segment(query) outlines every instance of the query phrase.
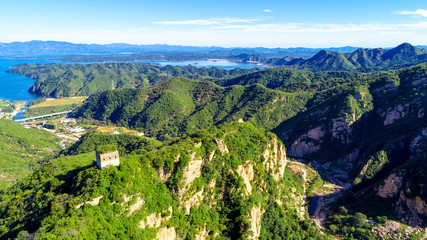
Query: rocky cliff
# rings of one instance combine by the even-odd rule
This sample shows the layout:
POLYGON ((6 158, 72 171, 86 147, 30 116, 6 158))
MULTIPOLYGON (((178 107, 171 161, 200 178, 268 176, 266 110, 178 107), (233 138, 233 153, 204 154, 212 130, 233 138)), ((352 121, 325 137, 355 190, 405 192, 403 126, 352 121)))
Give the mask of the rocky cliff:
POLYGON ((427 119, 424 112, 427 107, 427 64, 421 65, 402 70, 394 74, 368 77, 366 81, 350 87, 342 93, 320 104, 313 106, 303 113, 282 123, 276 131, 288 148, 288 154, 294 157, 303 158, 310 162, 328 179, 342 186, 352 189, 356 195, 372 193, 376 196, 376 201, 380 202, 385 198, 390 204, 390 209, 397 209, 388 215, 402 222, 416 226, 422 226, 427 213, 426 204, 427 199, 424 176, 426 175, 426 157, 425 153, 427 149, 426 135, 427 119))
MULTIPOLYGON (((300 163, 289 169, 285 146, 276 136, 249 123, 240 121, 219 126, 179 140, 173 143, 155 147, 148 141, 145 145, 132 143, 135 139, 123 136, 119 141, 115 136, 121 152, 121 164, 118 168, 114 166, 101 170, 97 169, 94 162, 93 142, 106 141, 113 138, 99 134, 93 134, 89 137, 82 138, 73 149, 80 149, 86 153, 64 156, 52 160, 32 176, 1 196, 0 216, 2 220, 0 229, 2 238, 18 237, 45 238, 104 238, 173 239, 268 239, 272 236, 321 239, 330 235, 320 235, 313 222, 307 218, 305 203, 306 192, 310 184, 305 172, 308 167, 300 163), (278 225, 282 226, 279 233, 275 229, 278 225), (29 211, 20 211, 20 209, 34 209, 29 211)), ((316 174, 310 174, 310 179, 314 178, 316 174)))

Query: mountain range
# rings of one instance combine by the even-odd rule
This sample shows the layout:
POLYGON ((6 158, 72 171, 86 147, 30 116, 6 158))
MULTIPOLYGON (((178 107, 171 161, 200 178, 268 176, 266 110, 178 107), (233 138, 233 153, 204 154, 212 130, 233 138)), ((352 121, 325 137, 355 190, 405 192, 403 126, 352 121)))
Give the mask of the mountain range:
MULTIPOLYGON (((67 42, 49 41, 31 41, 27 42, 0 43, 0 56, 4 55, 51 56, 78 55, 97 55, 120 54, 115 58, 119 58, 124 55, 144 54, 156 54, 157 58, 169 53, 180 53, 181 55, 185 53, 193 54, 194 59, 198 59, 226 57, 242 54, 259 54, 274 57, 286 56, 299 57, 309 57, 324 48, 264 48, 260 47, 252 48, 239 48, 209 47, 186 46, 174 45, 163 45, 159 44, 151 45, 142 45, 118 43, 101 45, 102 44, 76 44, 67 42)), ((331 51, 350 52, 358 48, 348 46, 337 48, 326 48, 331 51)))
POLYGON ((360 48, 352 52, 343 53, 337 51, 321 50, 312 57, 307 59, 299 58, 267 58, 257 59, 252 56, 247 56, 246 59, 252 59, 269 65, 287 67, 295 69, 315 71, 357 71, 368 72, 401 68, 425 62, 427 61, 427 50, 418 48, 408 43, 404 43, 394 48, 390 49, 374 48, 376 49, 364 49, 360 48))
MULTIPOLYGON (((58 151, 56 142, 60 140, 50 133, 27 129, 9 120, 0 120, 1 149, 6 161, 0 161, 1 165, 15 164, 0 173, 0 239, 224 239, 385 239, 425 239, 427 222, 427 72, 426 51, 406 43, 391 49, 358 49, 346 53, 324 50, 307 59, 287 57, 276 61, 287 66, 248 70, 165 66, 161 67, 138 63, 19 65, 9 71, 36 79, 33 91, 46 95, 58 97, 88 95, 87 99, 69 115, 79 124, 91 129, 70 147, 58 151), (96 151, 102 148, 118 150, 121 165, 98 169, 96 162, 96 151), (118 127, 127 131, 106 133, 95 130, 94 125, 102 129, 118 127), (4 184, 11 175, 14 185, 4 184)), ((261 56, 249 61, 268 61, 261 56)), ((268 58, 272 65, 275 58, 268 58)))

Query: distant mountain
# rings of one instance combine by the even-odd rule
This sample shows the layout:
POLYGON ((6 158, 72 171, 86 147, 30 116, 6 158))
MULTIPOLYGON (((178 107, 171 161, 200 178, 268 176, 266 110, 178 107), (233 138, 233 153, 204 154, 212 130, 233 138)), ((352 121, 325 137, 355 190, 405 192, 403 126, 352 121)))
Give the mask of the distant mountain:
MULTIPOLYGON (((0 43, 0 55, 12 55, 41 56, 45 55, 52 56, 77 55, 108 55, 113 56, 98 56, 97 61, 117 60, 130 58, 142 60, 148 58, 148 60, 160 60, 174 56, 178 53, 186 55, 186 59, 226 58, 242 54, 253 55, 259 54, 266 58, 279 57, 302 57, 306 58, 312 56, 323 48, 264 48, 260 47, 254 48, 226 48, 213 46, 209 47, 186 46, 158 44, 150 45, 140 45, 120 43, 108 44, 103 45, 99 44, 76 44, 67 42, 51 41, 31 41, 25 42, 0 43)), ((340 48, 329 48, 330 51, 349 52, 353 51, 358 48, 348 46, 340 48)), ((79 60, 84 61, 84 56, 78 56, 79 60)), ((88 58, 87 61, 93 61, 93 58, 88 58)))
POLYGON ((267 60, 266 63, 275 66, 283 66, 296 69, 315 71, 350 71, 354 70, 361 71, 371 71, 395 69, 407 67, 425 62, 427 61, 427 50, 418 48, 408 43, 404 43, 396 47, 388 50, 380 48, 372 49, 358 49, 350 53, 343 53, 335 51, 322 50, 309 59, 303 60, 299 59, 295 61, 294 59, 276 59, 275 61, 267 60))
POLYGON ((108 44, 104 45, 98 44, 76 44, 67 42, 49 41, 30 41, 28 42, 0 43, 0 55, 60 55, 89 54, 135 54, 142 53, 165 52, 173 52, 204 53, 214 51, 223 48, 217 47, 202 47, 170 45, 147 45, 117 44, 108 44))

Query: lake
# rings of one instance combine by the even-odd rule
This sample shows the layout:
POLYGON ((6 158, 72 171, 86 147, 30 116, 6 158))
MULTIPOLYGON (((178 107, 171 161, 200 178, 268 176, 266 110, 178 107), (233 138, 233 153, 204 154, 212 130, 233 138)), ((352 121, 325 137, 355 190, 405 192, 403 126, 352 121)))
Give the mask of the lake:
MULTIPOLYGON (((62 63, 57 61, 45 59, 22 59, 0 58, 0 99, 4 101, 7 100, 12 101, 19 100, 25 100, 25 101, 37 99, 37 96, 28 92, 28 89, 34 84, 34 80, 17 74, 13 74, 4 72, 14 66, 20 64, 37 64, 62 63)), ((230 70, 238 68, 246 69, 255 68, 262 69, 266 67, 251 64, 221 60, 202 60, 198 61, 150 61, 144 63, 155 63, 165 67, 166 65, 183 66, 192 65, 198 67, 215 67, 222 68, 226 70, 230 70)), ((81 63, 85 65, 89 63, 81 63)), ((63 63, 66 64, 73 64, 71 63, 63 63)))

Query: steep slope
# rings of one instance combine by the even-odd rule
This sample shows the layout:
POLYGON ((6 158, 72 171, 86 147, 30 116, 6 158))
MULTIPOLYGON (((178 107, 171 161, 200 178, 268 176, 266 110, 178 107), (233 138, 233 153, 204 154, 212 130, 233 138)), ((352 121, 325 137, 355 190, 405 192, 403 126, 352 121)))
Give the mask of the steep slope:
MULTIPOLYGON (((103 238, 138 239, 270 239, 274 236, 289 239, 332 239, 329 235, 320 233, 311 220, 302 218, 297 210, 302 204, 305 183, 303 177, 287 167, 287 160, 284 146, 275 136, 248 123, 232 123, 198 133, 190 138, 182 139, 171 145, 165 145, 150 151, 145 150, 149 145, 126 149, 134 152, 128 155, 121 151, 121 166, 111 167, 101 171, 95 166, 93 149, 86 148, 89 152, 76 155, 62 156, 47 163, 37 170, 32 176, 16 185, 8 192, 0 196, 0 233, 2 238, 19 237, 42 239, 49 238, 74 238, 97 239, 103 238)), ((78 145, 85 145, 84 139, 78 145)))
POLYGON ((258 84, 243 87, 243 86, 220 87, 210 82, 203 82, 177 78, 144 90, 128 89, 119 89, 112 91, 108 91, 93 95, 79 108, 72 113, 74 117, 106 121, 116 124, 136 128, 148 135, 163 140, 171 137, 175 137, 224 122, 241 120, 253 122, 270 129, 276 126, 285 119, 295 115, 299 111, 304 109, 305 102, 309 99, 310 95, 305 93, 299 94, 284 93, 266 88, 258 84))
POLYGON ((17 181, 30 174, 34 168, 38 166, 42 160, 59 150, 59 143, 60 139, 53 134, 42 130, 26 129, 15 121, 0 119, 0 190, 4 189, 17 181))
POLYGON ((306 91, 308 87, 314 88, 310 85, 325 83, 326 82, 332 82, 336 80, 342 80, 347 81, 353 79, 360 78, 362 74, 355 72, 336 71, 316 72, 316 73, 307 71, 295 70, 284 68, 272 68, 242 75, 234 78, 229 79, 211 80, 219 85, 224 86, 241 85, 245 86, 253 84, 260 84, 268 88, 282 90, 288 92, 295 92, 306 91))
POLYGON ((106 64, 94 64, 84 65, 76 64, 68 65, 62 64, 33 65, 25 64, 16 66, 7 72, 16 73, 36 80, 35 84, 31 87, 29 91, 40 95, 55 97, 86 96, 98 92, 116 88, 145 88, 165 81, 173 77, 185 77, 198 80, 214 78, 228 78, 255 71, 258 69, 250 69, 246 70, 242 69, 226 70, 218 68, 199 68, 192 66, 181 67, 175 66, 168 66, 162 67, 140 63, 108 63, 106 64))
POLYGON ((332 70, 349 71, 357 69, 345 56, 344 54, 337 52, 333 52, 322 50, 312 57, 298 64, 296 68, 299 69, 315 71, 323 71, 332 70))
POLYGON ((284 122, 275 131, 288 147, 288 155, 306 159, 321 172, 322 176, 352 190, 339 202, 355 211, 362 212, 369 216, 387 216, 414 226, 422 226, 427 216, 425 180, 426 148, 425 144, 427 121, 425 113, 427 106, 427 64, 423 64, 393 73, 386 73, 374 75, 340 90, 330 89, 313 97, 312 102, 322 95, 334 96, 302 113, 284 122))
POLYGON ((404 43, 396 47, 388 50, 380 48, 372 49, 358 49, 350 53, 344 53, 322 50, 312 57, 305 60, 297 59, 288 61, 286 58, 271 60, 266 60, 265 62, 274 66, 282 66, 295 69, 314 71, 351 71, 372 72, 380 70, 384 70, 399 69, 422 63, 427 61, 427 51, 424 49, 420 49, 408 43, 404 43))

